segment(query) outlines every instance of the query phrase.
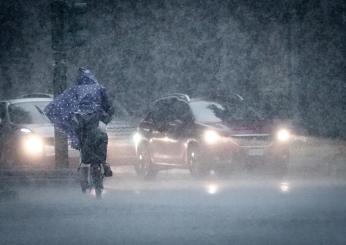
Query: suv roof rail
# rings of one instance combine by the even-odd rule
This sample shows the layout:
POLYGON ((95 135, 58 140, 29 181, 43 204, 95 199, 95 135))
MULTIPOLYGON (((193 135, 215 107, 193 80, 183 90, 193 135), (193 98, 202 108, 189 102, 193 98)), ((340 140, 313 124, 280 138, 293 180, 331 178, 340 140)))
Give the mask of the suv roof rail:
POLYGON ((157 101, 163 99, 173 97, 171 98, 175 98, 186 101, 186 102, 190 101, 190 97, 186 94, 182 93, 172 93, 165 95, 156 100, 157 101))
POLYGON ((230 91, 218 91, 213 93, 213 92, 206 96, 207 98, 212 99, 222 99, 220 100, 228 99, 232 99, 230 98, 236 99, 242 101, 244 101, 244 97, 237 93, 230 91))
POLYGON ((236 93, 232 92, 233 95, 237 97, 240 101, 243 101, 244 99, 242 96, 236 93))
POLYGON ((26 94, 19 97, 20 98, 53 98, 53 95, 48 93, 32 93, 30 94, 26 94))

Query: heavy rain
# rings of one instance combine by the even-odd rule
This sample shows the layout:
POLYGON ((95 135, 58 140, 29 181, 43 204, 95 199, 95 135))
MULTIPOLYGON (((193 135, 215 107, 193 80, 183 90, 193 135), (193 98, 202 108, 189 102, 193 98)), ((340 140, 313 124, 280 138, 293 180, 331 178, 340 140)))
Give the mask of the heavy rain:
POLYGON ((0 244, 262 244, 346 244, 346 83, 345 78, 346 2, 341 0, 257 0, 123 0, 107 1, 85 0, 0 0, 0 244))

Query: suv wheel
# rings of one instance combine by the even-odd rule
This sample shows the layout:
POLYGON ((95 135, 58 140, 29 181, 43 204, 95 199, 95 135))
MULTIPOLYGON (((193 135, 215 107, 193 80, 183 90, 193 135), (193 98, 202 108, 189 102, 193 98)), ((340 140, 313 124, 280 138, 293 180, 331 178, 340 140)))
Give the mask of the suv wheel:
POLYGON ((199 152, 198 147, 194 146, 190 146, 187 151, 187 164, 189 168, 190 172, 193 177, 204 177, 208 174, 208 170, 204 164, 203 165, 199 157, 199 152))
POLYGON ((143 177, 147 179, 155 178, 158 172, 154 167, 154 166, 151 160, 150 153, 150 152, 147 146, 140 146, 138 150, 138 156, 137 161, 135 165, 135 170, 138 176, 143 177))

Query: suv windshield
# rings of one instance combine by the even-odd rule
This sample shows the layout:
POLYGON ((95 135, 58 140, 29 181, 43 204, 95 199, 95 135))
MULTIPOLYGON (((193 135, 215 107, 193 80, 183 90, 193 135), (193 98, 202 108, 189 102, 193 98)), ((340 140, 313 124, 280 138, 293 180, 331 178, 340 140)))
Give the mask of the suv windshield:
POLYGON ((190 103, 193 113, 197 121, 207 123, 215 123, 225 121, 250 120, 255 120, 262 119, 262 116, 253 108, 242 101, 236 101, 238 102, 233 101, 232 103, 221 103, 209 101, 195 101, 190 103))
POLYGON ((12 122, 16 124, 44 124, 49 123, 49 121, 44 115, 42 112, 44 108, 48 105, 49 101, 40 101, 36 102, 30 102, 16 103, 9 106, 9 114, 11 122, 12 122))

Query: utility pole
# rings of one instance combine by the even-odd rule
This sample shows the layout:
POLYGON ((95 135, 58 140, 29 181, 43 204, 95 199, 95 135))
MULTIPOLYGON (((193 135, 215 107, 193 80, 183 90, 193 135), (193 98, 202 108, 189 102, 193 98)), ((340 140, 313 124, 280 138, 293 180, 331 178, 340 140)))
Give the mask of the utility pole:
MULTIPOLYGON (((88 4, 83 2, 73 2, 72 4, 68 4, 67 0, 53 0, 50 5, 51 11, 52 35, 52 45, 54 61, 53 83, 54 97, 59 95, 67 88, 67 50, 73 47, 80 47, 87 41, 88 35, 88 24, 86 16, 88 4)), ((66 135, 55 128, 55 158, 56 168, 66 168, 69 166, 68 157, 68 144, 66 135)))
POLYGON ((288 50, 287 63, 288 70, 289 88, 289 98, 291 102, 290 106, 291 110, 290 113, 290 117, 295 121, 300 123, 304 114, 302 106, 302 102, 305 98, 305 95, 303 95, 304 89, 305 84, 301 84, 301 80, 297 75, 298 62, 297 43, 296 39, 297 37, 297 32, 299 27, 298 22, 298 18, 295 4, 290 4, 288 9, 287 28, 287 46, 288 50))
MULTIPOLYGON (((63 0, 55 0, 50 4, 51 10, 52 36, 52 45, 54 61, 53 82, 54 98, 60 94, 65 90, 67 86, 67 82, 66 51, 67 50, 66 43, 66 35, 68 11, 68 7, 67 3, 63 0)), ((66 168, 69 166, 68 157, 68 148, 67 137, 55 127, 54 131, 55 139, 55 162, 56 168, 66 168)))

